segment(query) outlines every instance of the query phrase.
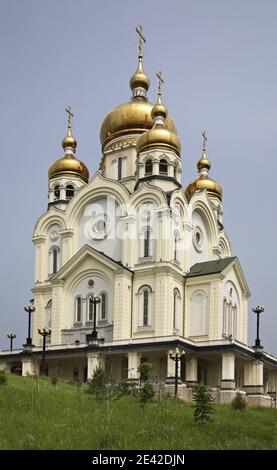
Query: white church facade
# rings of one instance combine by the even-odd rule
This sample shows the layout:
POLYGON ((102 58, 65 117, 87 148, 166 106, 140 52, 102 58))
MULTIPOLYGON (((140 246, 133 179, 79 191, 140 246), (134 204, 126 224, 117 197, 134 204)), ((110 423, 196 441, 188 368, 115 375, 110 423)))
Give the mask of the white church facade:
POLYGON ((138 380, 138 366, 144 361, 152 362, 156 379, 170 388, 175 379, 175 363, 170 357, 176 350, 183 354, 178 370, 179 392, 184 399, 190 399, 193 385, 200 381, 210 386, 218 402, 230 401, 238 389, 246 394, 250 403, 266 406, 276 406, 277 359, 263 350, 248 346, 248 301, 250 292, 238 258, 232 254, 229 240, 224 228, 222 187, 209 176, 211 165, 206 153, 206 134, 203 132, 203 150, 197 165, 198 174, 195 180, 183 189, 181 182, 182 163, 180 142, 175 125, 162 101, 162 77, 158 75, 159 85, 156 105, 146 99, 150 83, 142 64, 142 34, 140 29, 140 43, 137 69, 130 81, 132 96, 130 101, 116 107, 105 118, 101 127, 102 156, 98 171, 90 178, 86 165, 77 158, 77 142, 73 136, 71 126, 72 112, 68 109, 68 131, 62 143, 64 155, 49 167, 48 210, 38 219, 33 236, 35 251, 35 282, 33 287, 34 309, 32 316, 32 346, 10 352, 0 352, 0 365, 10 369, 21 362, 23 375, 39 373, 42 357, 42 338, 37 329, 49 328, 46 344, 46 359, 48 374, 55 374, 62 378, 88 380, 97 366, 102 364, 107 374, 117 380, 138 380))

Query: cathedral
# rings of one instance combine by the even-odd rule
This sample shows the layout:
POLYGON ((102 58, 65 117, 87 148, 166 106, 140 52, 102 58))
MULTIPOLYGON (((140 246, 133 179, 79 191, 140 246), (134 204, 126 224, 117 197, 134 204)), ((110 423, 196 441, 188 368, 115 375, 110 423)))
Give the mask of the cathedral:
POLYGON ((232 254, 229 239, 224 227, 222 186, 210 177, 211 163, 207 155, 207 135, 203 132, 203 146, 200 150, 195 180, 183 187, 181 183, 182 165, 181 145, 174 121, 164 103, 162 92, 163 77, 157 73, 157 97, 152 104, 147 97, 150 81, 143 67, 142 45, 145 40, 140 27, 137 69, 130 80, 131 100, 117 106, 106 115, 101 126, 100 135, 102 154, 98 170, 90 176, 88 168, 78 157, 77 144, 72 127, 73 112, 67 107, 68 121, 66 135, 62 142, 63 156, 50 166, 48 174, 48 208, 37 221, 33 234, 35 253, 35 281, 32 289, 33 299, 29 307, 30 333, 22 350, 0 352, 0 365, 8 370, 21 366, 23 376, 42 372, 62 378, 85 381, 91 378, 97 366, 102 365, 108 376, 120 381, 126 379, 137 384, 139 377, 138 368, 141 362, 152 362, 154 380, 170 391, 178 382, 178 395, 185 400, 191 400, 193 386, 200 381, 210 388, 216 401, 220 403, 230 402, 239 390, 253 405, 276 406, 277 358, 264 351, 262 347, 248 346, 248 301, 250 292, 238 258, 232 254))

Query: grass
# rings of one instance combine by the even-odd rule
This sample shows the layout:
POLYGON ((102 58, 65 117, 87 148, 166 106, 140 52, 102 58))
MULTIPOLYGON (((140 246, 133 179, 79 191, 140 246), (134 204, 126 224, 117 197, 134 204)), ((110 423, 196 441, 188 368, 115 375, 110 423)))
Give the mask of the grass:
POLYGON ((84 387, 61 382, 55 387, 48 378, 8 376, 8 385, 0 385, 0 449, 88 449, 92 450, 113 449, 119 450, 124 449, 158 450, 169 449, 183 450, 188 449, 277 449, 277 410, 250 407, 241 412, 235 411, 228 405, 216 405, 212 422, 200 430, 194 423, 192 405, 170 398, 159 400, 147 405, 145 413, 140 408, 136 397, 128 396, 114 402, 97 404, 90 394, 85 393, 84 387), (111 420, 107 419, 111 410, 111 420))

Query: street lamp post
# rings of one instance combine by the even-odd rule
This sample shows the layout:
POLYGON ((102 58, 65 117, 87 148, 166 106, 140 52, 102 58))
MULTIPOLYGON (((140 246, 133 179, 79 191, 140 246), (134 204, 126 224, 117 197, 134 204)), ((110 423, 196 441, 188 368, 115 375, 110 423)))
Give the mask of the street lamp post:
POLYGON ((86 335, 86 340, 88 343, 95 342, 97 341, 97 337, 98 333, 96 329, 96 310, 97 306, 101 301, 100 297, 96 296, 91 296, 88 298, 92 301, 93 307, 93 331, 89 334, 86 335))
POLYGON ((51 334, 51 330, 45 327, 42 329, 38 329, 38 333, 43 337, 43 347, 42 358, 41 371, 41 375, 47 375, 46 362, 45 358, 46 354, 45 352, 46 350, 46 340, 47 336, 51 334))
POLYGON ((7 335, 7 336, 10 340, 10 350, 12 353, 13 349, 13 341, 16 337, 16 334, 12 332, 8 334, 7 335))
POLYGON ((32 298, 29 303, 29 304, 24 306, 24 310, 28 313, 28 335, 26 339, 26 344, 22 345, 27 348, 31 348, 33 345, 32 346, 31 329, 31 316, 32 314, 35 310, 34 304, 34 300, 32 298))
POLYGON ((174 353, 172 352, 174 351, 170 351, 170 359, 172 359, 175 363, 175 387, 174 396, 177 397, 178 391, 179 370, 179 364, 181 360, 185 353, 185 351, 180 351, 177 347, 174 353))
POLYGON ((259 305, 257 305, 253 307, 252 310, 257 316, 257 330, 255 343, 255 347, 258 351, 258 349, 263 349, 263 347, 261 344, 260 338, 259 337, 260 319, 260 314, 264 312, 264 307, 259 305))

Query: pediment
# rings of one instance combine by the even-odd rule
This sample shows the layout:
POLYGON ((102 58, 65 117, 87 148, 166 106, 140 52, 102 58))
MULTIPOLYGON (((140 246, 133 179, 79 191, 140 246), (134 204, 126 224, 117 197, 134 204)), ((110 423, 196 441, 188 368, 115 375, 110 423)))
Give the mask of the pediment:
POLYGON ((131 277, 132 273, 131 270, 124 266, 119 262, 112 259, 103 253, 99 251, 88 245, 84 245, 50 280, 52 284, 53 284, 62 280, 66 280, 71 274, 77 271, 86 271, 92 268, 92 267, 99 270, 104 270, 110 273, 119 274, 123 272, 131 277))

